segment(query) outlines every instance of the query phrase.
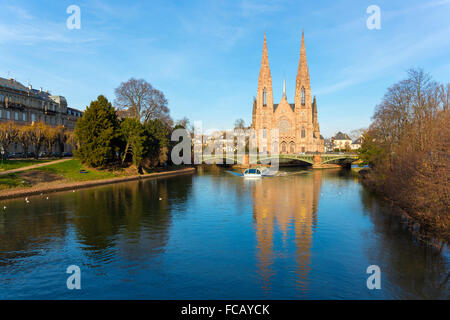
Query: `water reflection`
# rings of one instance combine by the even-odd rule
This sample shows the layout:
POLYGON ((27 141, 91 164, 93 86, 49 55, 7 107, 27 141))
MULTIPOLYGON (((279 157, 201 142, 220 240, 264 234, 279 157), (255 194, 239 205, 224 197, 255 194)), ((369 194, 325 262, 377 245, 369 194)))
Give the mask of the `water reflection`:
POLYGON ((258 249, 257 253, 260 273, 263 280, 263 286, 265 290, 270 290, 271 277, 276 273, 272 268, 277 255, 274 251, 274 233, 278 228, 282 234, 284 245, 291 225, 295 234, 295 243, 296 283, 298 288, 305 293, 308 285, 308 275, 310 271, 312 236, 317 226, 317 209, 320 192, 321 176, 319 171, 310 172, 306 171, 292 172, 286 177, 265 178, 254 183, 251 189, 251 193, 253 200, 253 213, 258 249))
POLYGON ((394 291, 392 297, 407 299, 435 299, 450 298, 449 273, 448 268, 450 264, 438 250, 428 247, 417 241, 402 222, 396 208, 385 202, 377 201, 376 197, 365 188, 361 188, 361 200, 374 226, 374 233, 378 235, 377 248, 369 247, 366 253, 371 261, 376 261, 384 270, 389 271, 384 273, 385 279, 394 291), (411 263, 412 260, 419 263, 411 263))
POLYGON ((286 176, 251 180, 237 177, 218 167, 200 168, 196 174, 155 181, 133 182, 56 194, 31 197, 29 205, 22 199, 1 202, 9 208, 0 215, 0 298, 78 298, 223 299, 284 299, 303 298, 315 299, 444 298, 448 298, 448 257, 416 243, 382 201, 362 187, 355 176, 346 171, 286 170, 286 176), (83 289, 81 293, 65 290, 67 265, 76 264, 83 268, 83 289), (365 285, 367 277, 366 268, 372 264, 378 264, 382 271, 382 291, 369 291, 365 285))
POLYGON ((46 247, 51 246, 61 246, 66 235, 67 231, 67 220, 66 213, 68 209, 64 201, 60 199, 53 201, 49 201, 42 197, 36 198, 32 198, 33 206, 26 206, 24 200, 8 202, 2 203, 8 207, 0 215, 0 266, 11 266, 14 264, 20 263, 22 259, 38 255, 43 253, 46 247), (40 218, 35 218, 37 214, 40 218))
POLYGON ((76 229, 78 241, 84 245, 83 247, 92 258, 102 257, 102 253, 107 255, 109 249, 115 247, 120 256, 129 260, 149 259, 163 253, 169 237, 169 230, 172 220, 172 208, 186 201, 192 185, 192 176, 185 176, 175 179, 145 181, 122 184, 108 188, 80 194, 75 206, 75 213, 73 222, 76 229), (170 203, 169 199, 177 199, 170 203))

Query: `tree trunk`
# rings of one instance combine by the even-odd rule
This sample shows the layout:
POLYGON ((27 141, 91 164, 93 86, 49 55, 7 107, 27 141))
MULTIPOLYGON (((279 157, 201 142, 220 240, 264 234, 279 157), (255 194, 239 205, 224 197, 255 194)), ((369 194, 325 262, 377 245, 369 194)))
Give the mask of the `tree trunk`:
POLYGON ((122 165, 124 164, 128 151, 129 147, 129 143, 128 142, 124 151, 124 154, 122 160, 122 165))

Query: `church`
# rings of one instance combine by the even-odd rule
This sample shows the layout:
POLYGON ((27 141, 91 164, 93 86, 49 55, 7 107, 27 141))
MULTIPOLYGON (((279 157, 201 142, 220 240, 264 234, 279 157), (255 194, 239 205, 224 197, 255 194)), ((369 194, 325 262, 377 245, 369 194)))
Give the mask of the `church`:
POLYGON ((257 95, 253 102, 252 121, 251 128, 256 131, 257 139, 260 152, 287 154, 292 154, 308 152, 324 152, 324 140, 320 133, 319 125, 317 117, 317 105, 316 98, 312 99, 311 92, 309 71, 307 63, 304 37, 304 33, 302 32, 300 55, 296 81, 294 103, 289 103, 286 94, 286 85, 284 80, 283 89, 283 95, 279 104, 274 104, 271 73, 269 63, 266 35, 264 33, 264 38, 262 58, 258 82, 257 95), (278 129, 279 133, 278 140, 274 138, 272 142, 271 133, 271 129, 278 129))

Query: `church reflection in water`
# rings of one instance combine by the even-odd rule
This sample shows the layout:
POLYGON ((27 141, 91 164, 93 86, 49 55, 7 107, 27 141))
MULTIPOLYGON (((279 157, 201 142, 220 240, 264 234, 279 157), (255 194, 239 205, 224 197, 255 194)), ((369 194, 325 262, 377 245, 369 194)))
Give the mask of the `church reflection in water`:
MULTIPOLYGON (((258 267, 264 289, 269 291, 275 274, 275 270, 280 266, 273 268, 274 264, 281 263, 283 259, 295 259, 295 270, 292 270, 298 290, 306 290, 311 261, 310 252, 312 244, 312 237, 317 225, 317 210, 322 176, 320 170, 299 172, 283 177, 264 178, 252 184, 253 214, 256 233, 258 267), (293 245, 294 249, 289 249, 293 245)), ((292 262, 285 265, 293 266, 292 262)))

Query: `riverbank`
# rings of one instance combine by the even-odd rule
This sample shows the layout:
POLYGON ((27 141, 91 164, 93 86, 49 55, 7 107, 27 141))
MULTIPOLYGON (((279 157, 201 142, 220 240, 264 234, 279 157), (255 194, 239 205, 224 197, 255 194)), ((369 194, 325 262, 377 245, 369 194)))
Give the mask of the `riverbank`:
POLYGON ((57 179, 53 181, 37 183, 37 184, 33 186, 12 188, 2 190, 0 196, 0 200, 44 194, 64 191, 68 191, 77 189, 86 188, 116 183, 132 181, 148 179, 155 179, 186 174, 191 174, 195 172, 195 168, 189 167, 188 168, 174 169, 138 175, 129 175, 110 178, 101 178, 92 180, 78 181, 70 181, 66 179, 57 179))
POLYGON ((371 191, 381 197, 392 206, 392 212, 400 216, 402 221, 415 238, 420 241, 432 246, 436 248, 440 251, 446 246, 450 244, 449 230, 437 225, 421 219, 422 216, 420 212, 413 212, 404 208, 387 194, 380 190, 379 183, 373 176, 373 174, 369 168, 363 168, 353 172, 357 173, 360 178, 361 183, 371 191))

